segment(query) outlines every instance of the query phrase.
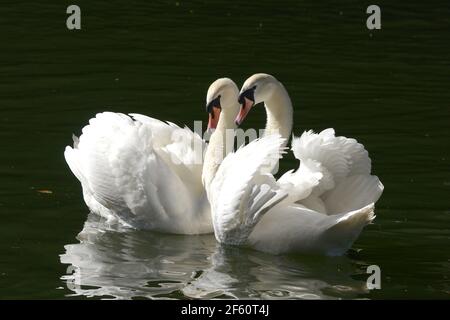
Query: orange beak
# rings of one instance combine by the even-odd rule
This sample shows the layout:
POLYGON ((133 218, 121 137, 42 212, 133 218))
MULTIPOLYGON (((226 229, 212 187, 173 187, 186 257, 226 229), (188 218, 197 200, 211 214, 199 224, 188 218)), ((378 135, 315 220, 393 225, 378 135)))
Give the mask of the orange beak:
POLYGON ((221 111, 221 108, 217 106, 213 106, 211 111, 209 114, 208 128, 207 126, 208 131, 217 127, 217 123, 218 123, 221 111))
POLYGON ((244 120, 252 107, 253 107, 254 103, 253 101, 245 97, 244 98, 244 102, 243 102, 238 115, 237 116, 235 120, 236 125, 241 125, 241 124, 244 120))

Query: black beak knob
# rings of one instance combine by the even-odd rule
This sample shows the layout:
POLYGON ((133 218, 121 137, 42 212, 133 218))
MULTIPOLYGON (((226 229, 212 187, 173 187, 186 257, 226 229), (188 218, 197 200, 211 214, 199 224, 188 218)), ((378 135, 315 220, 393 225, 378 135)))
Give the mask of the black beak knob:
POLYGON ((244 98, 246 98, 252 101, 253 102, 255 101, 254 96, 255 87, 253 87, 251 88, 246 90, 242 92, 239 96, 238 102, 241 104, 244 104, 245 100, 244 98))

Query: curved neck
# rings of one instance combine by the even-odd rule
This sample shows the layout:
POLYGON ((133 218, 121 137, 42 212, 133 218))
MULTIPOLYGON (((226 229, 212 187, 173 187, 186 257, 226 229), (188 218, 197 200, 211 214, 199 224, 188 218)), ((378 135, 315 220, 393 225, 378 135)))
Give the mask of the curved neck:
POLYGON ((202 173, 202 178, 203 184, 208 194, 209 187, 222 161, 229 152, 233 151, 234 141, 234 129, 236 128, 235 119, 239 110, 239 105, 237 104, 233 107, 223 108, 216 128, 214 132, 211 136, 209 142, 204 158, 204 163, 202 173))
POLYGON ((284 146, 286 145, 290 137, 293 125, 293 109, 291 101, 289 96, 286 90, 282 84, 278 83, 271 97, 265 102, 265 106, 267 115, 267 121, 264 135, 268 135, 276 133, 279 133, 282 137, 286 139, 284 146))

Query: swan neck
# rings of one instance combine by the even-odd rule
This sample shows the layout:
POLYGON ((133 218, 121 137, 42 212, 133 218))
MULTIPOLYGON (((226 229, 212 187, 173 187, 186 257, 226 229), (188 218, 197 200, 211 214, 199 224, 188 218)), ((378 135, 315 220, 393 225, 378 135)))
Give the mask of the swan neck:
POLYGON ((285 146, 288 141, 291 134, 293 123, 293 109, 292 105, 291 100, 286 90, 280 82, 275 89, 271 97, 265 102, 265 106, 267 115, 267 121, 265 131, 265 135, 269 135, 271 134, 278 133, 286 140, 284 144, 285 146))
POLYGON ((229 152, 233 151, 234 143, 234 129, 236 128, 235 119, 239 110, 239 105, 236 105, 235 108, 224 108, 220 115, 220 119, 214 132, 211 136, 209 142, 205 155, 202 176, 203 184, 208 194, 209 187, 222 161, 229 152), (236 109, 236 113, 232 111, 236 109))

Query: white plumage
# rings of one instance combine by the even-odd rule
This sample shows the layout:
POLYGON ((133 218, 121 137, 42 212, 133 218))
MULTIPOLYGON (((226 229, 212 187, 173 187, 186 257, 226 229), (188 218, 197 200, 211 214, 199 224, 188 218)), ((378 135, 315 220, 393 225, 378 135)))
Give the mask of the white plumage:
POLYGON ((299 170, 283 175, 278 181, 281 189, 289 194, 288 201, 284 201, 267 213, 255 227, 249 238, 249 244, 259 250, 273 253, 292 252, 317 253, 329 255, 341 255, 349 249, 364 227, 374 219, 374 204, 382 194, 383 186, 377 177, 370 175, 370 159, 363 146, 355 140, 342 137, 335 137, 333 129, 328 129, 318 135, 310 131, 306 132, 299 138, 293 139, 292 148, 297 159, 301 160, 299 170), (303 169, 302 163, 314 163, 313 169, 303 169))
POLYGON ((208 91, 207 102, 220 100, 222 113, 206 152, 204 167, 201 162, 206 143, 189 129, 138 114, 102 113, 90 120, 79 139, 74 137, 74 147, 66 147, 65 158, 72 171, 82 185, 85 202, 92 211, 111 220, 117 220, 131 227, 171 233, 194 234, 214 232, 217 240, 223 244, 248 245, 258 250, 277 254, 289 252, 315 253, 330 255, 341 255, 349 249, 364 227, 374 219, 374 204, 382 194, 383 186, 376 176, 371 175, 371 161, 363 145, 350 138, 336 137, 333 129, 326 129, 318 134, 308 131, 292 139, 292 151, 300 163, 297 170, 290 170, 276 180, 272 174, 291 132, 293 111, 289 96, 282 85, 271 76, 261 74, 250 77, 244 84, 242 91, 255 87, 255 103, 264 96, 268 119, 265 136, 227 155, 224 148, 226 129, 234 127, 234 118, 239 110, 237 86, 231 80, 224 78, 213 83, 208 91))
POLYGON ((237 245, 245 244, 249 235, 264 214, 286 197, 287 193, 279 188, 274 178, 270 173, 277 163, 282 151, 281 146, 282 141, 279 136, 274 135, 253 141, 248 145, 239 149, 234 153, 230 153, 221 164, 209 189, 210 201, 212 206, 213 220, 216 238, 221 242, 237 245))
MULTIPOLYGON (((277 254, 291 252, 311 253, 330 255, 342 255, 349 249, 364 227, 374 219, 374 203, 379 199, 384 187, 376 176, 371 175, 371 161, 363 145, 354 139, 343 137, 336 137, 333 129, 327 129, 318 134, 308 131, 292 141, 292 150, 295 156, 300 162, 298 169, 288 171, 276 182, 271 172, 283 146, 291 131, 293 111, 289 96, 284 88, 274 77, 264 74, 256 74, 248 79, 244 84, 241 92, 248 94, 249 90, 254 91, 246 98, 236 121, 241 122, 253 104, 264 101, 268 116, 266 131, 267 135, 229 155, 223 161, 210 185, 206 186, 211 204, 216 238, 222 243, 234 245, 247 245, 261 251, 277 254), (263 167, 264 162, 272 165, 263 167), (263 207, 268 210, 258 210, 263 207)), ((214 135, 223 134, 225 128, 233 126, 232 122, 220 119, 223 129, 215 131, 214 135)))
POLYGON ((143 115, 133 114, 129 116, 118 113, 105 112, 96 115, 83 130, 79 139, 74 138, 74 147, 66 146, 65 157, 71 169, 82 185, 85 202, 92 211, 112 220, 117 220, 134 228, 155 230, 163 232, 189 234, 207 233, 212 232, 210 208, 201 181, 201 173, 202 167, 201 158, 205 143, 199 136, 187 128, 183 129, 171 123, 166 123, 143 115), (195 150, 195 145, 200 146, 200 150, 195 150))

